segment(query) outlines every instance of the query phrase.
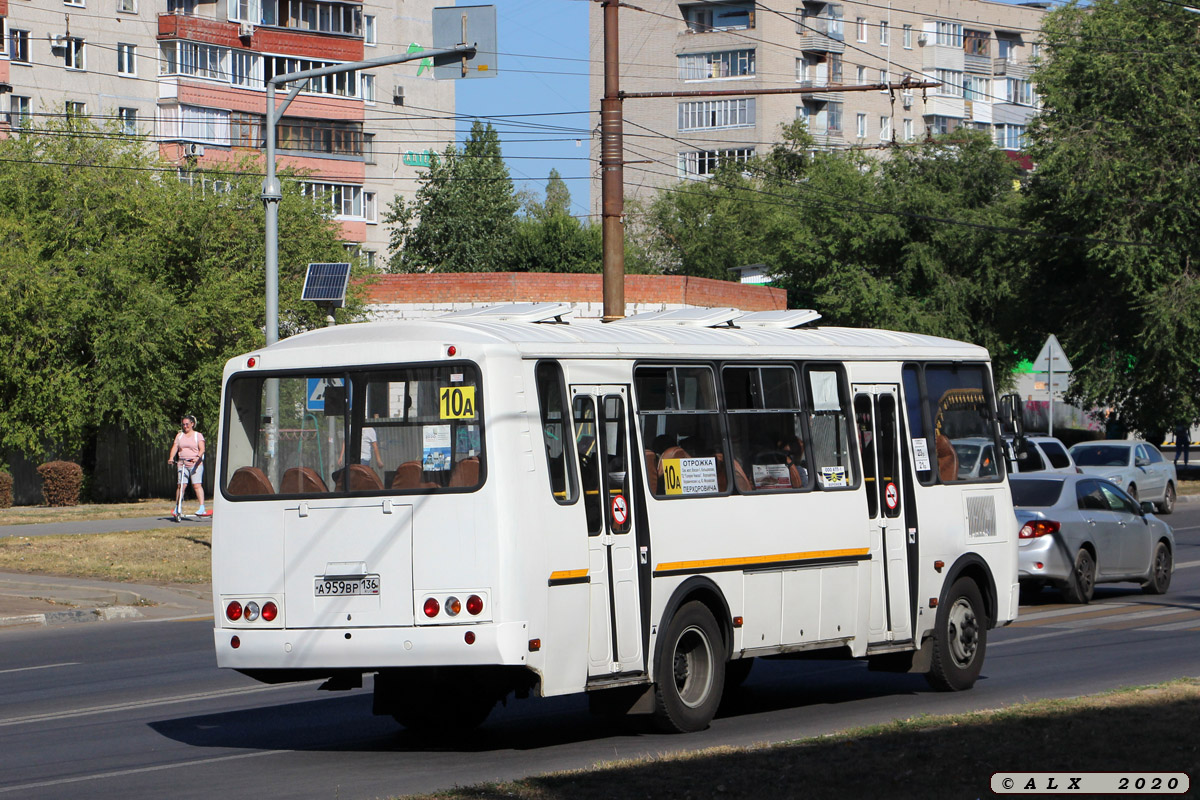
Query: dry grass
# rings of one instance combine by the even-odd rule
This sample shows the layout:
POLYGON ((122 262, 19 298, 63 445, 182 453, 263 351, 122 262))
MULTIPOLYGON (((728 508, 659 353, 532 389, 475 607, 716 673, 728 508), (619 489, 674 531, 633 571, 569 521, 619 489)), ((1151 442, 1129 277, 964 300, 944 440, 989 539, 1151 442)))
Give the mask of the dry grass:
POLYGON ((1179 495, 1193 495, 1200 494, 1200 480, 1184 480, 1182 479, 1178 481, 1177 491, 1179 495))
POLYGON ((23 537, 16 535, 0 538, 0 571, 82 578, 135 583, 205 583, 211 581, 211 534, 209 529, 197 527, 183 528, 174 527, 140 531, 103 534, 23 537))
MULTIPOLYGON (((0 525, 11 525, 83 521, 99 519, 118 519, 153 516, 164 516, 169 514, 173 508, 173 501, 153 499, 128 503, 106 504, 85 504, 71 507, 17 506, 0 510, 0 525)), ((189 508, 195 503, 192 499, 189 504, 189 508)), ((189 489, 189 498, 193 497, 189 489)))
POLYGON ((951 716, 924 716, 792 743, 744 748, 728 747, 634 761, 600 764, 593 768, 504 783, 463 788, 424 797, 461 800, 606 800, 610 798, 722 798, 803 798, 807 800, 886 797, 890 800, 961 800, 992 796, 988 782, 995 771, 1172 771, 1200 775, 1200 679, 1187 679, 1166 684, 1074 699, 1023 704, 1004 709, 951 716))

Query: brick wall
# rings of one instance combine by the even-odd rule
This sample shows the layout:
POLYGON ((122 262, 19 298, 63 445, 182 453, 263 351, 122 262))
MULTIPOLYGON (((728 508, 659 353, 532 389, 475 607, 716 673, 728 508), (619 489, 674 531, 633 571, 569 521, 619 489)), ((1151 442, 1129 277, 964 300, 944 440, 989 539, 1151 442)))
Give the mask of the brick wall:
MULTIPOLYGON (((594 274, 517 273, 449 273, 429 274, 382 275, 365 279, 368 304, 379 317, 423 316, 422 311, 445 311, 451 308, 517 302, 565 302, 575 304, 580 316, 599 316, 603 304, 601 275, 594 274)), ((750 311, 787 309, 784 289, 703 278, 650 275, 627 275, 625 279, 625 299, 628 313, 682 307, 732 307, 750 311)))

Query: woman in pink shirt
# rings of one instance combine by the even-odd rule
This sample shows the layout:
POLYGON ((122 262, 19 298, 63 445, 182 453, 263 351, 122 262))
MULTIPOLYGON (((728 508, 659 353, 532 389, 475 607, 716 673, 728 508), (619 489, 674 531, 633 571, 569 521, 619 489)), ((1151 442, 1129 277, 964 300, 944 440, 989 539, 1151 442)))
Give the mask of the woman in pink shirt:
POLYGON ((203 472, 203 459, 205 451, 205 441, 203 435, 195 430, 195 417, 186 414, 181 420, 182 429, 175 437, 167 463, 177 463, 178 481, 176 504, 173 517, 178 521, 182 514, 182 505, 187 484, 191 482, 200 505, 195 515, 202 517, 211 516, 211 512, 206 511, 204 493, 202 484, 203 472))

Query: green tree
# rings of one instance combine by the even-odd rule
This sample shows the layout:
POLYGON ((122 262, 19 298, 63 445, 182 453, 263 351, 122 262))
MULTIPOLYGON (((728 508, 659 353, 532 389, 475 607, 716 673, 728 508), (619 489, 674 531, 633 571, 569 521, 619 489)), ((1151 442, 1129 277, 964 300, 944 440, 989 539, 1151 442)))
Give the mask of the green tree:
POLYGON ((1032 254, 1038 265, 1029 322, 1040 333, 1056 332, 1073 364, 1072 393, 1082 404, 1112 409, 1127 427, 1147 433, 1168 428, 1177 420, 1200 417, 1200 238, 1200 142, 1195 133, 1200 123, 1200 49, 1196 45, 1197 17, 1181 5, 1143 0, 1097 0, 1085 6, 1070 4, 1046 16, 1042 49, 1048 54, 1033 76, 1044 105, 1032 129, 1030 154, 1038 166, 1029 185, 1028 221, 1048 234, 1032 254))
MULTIPOLYGON (((237 172, 183 183, 139 141, 75 120, 69 126, 59 121, 0 142, 0 234, 7 245, 0 249, 0 431, 0 448, 37 458, 47 454, 75 456, 102 426, 116 426, 149 433, 173 424, 183 412, 195 413, 208 431, 215 429, 223 361, 264 343, 263 209, 260 199, 261 174, 237 172)), ((297 300, 305 263, 340 258, 343 251, 330 220, 299 192, 295 181, 287 181, 280 219, 281 323, 284 335, 321 323, 321 315, 297 300)))
POLYGON ((549 174, 548 182, 545 191, 545 208, 550 211, 566 214, 570 214, 571 200, 569 189, 558 171, 552 167, 549 174))
POLYGON ((384 219, 390 226, 389 263, 391 272, 468 272, 495 271, 507 262, 519 204, 507 168, 502 159, 498 135, 491 125, 476 120, 461 151, 451 143, 441 156, 433 155, 429 168, 422 175, 415 199, 407 202, 399 196, 390 204, 384 219))

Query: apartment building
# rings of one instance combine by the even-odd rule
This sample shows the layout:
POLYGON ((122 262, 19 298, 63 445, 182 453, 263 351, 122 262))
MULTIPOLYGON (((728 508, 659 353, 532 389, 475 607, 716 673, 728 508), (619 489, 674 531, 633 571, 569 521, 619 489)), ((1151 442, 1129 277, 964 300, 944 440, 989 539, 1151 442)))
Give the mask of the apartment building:
MULTIPOLYGON (((832 149, 902 143, 965 127, 985 130, 1002 149, 1021 151, 1027 126, 1039 103, 1030 76, 1039 48, 1039 31, 1048 3, 1009 4, 982 0, 873 0, 866 2, 803 0, 772 7, 756 2, 681 2, 646 0, 620 10, 620 87, 623 92, 746 91, 747 95, 682 98, 628 98, 623 102, 626 195, 635 197, 684 178, 706 178, 723 161, 744 161, 777 143, 782 125, 803 118, 819 147, 832 149), (897 82, 905 79, 939 81, 940 87, 907 91, 843 91, 839 87, 897 82), (815 93, 753 94, 757 91, 789 87, 830 88, 815 93)), ((590 9, 591 95, 596 106, 603 95, 603 16, 598 3, 590 9)), ((599 140, 593 140, 593 157, 599 158, 599 140)), ((592 197, 600 198, 598 179, 592 197)))
MULTIPOLYGON (((188 180, 209 180, 206 170, 218 170, 249 156, 261 159, 265 138, 265 80, 282 73, 432 48, 432 10, 436 0, 157 0, 0 0, 0 112, 0 135, 8 135, 43 114, 66 113, 96 120, 116 119, 125 132, 144 136, 188 180)), ((434 80, 432 63, 413 62, 310 80, 277 126, 278 164, 306 170, 302 190, 331 207, 350 250, 371 263, 386 256, 387 233, 379 220, 395 195, 412 196, 420 168, 454 139, 454 82, 434 80)))

